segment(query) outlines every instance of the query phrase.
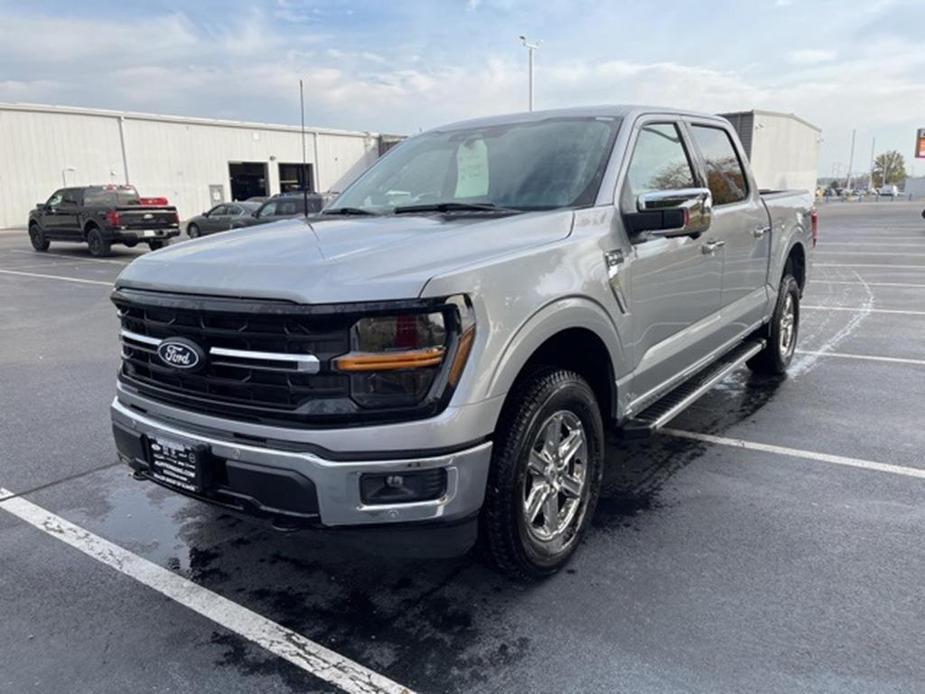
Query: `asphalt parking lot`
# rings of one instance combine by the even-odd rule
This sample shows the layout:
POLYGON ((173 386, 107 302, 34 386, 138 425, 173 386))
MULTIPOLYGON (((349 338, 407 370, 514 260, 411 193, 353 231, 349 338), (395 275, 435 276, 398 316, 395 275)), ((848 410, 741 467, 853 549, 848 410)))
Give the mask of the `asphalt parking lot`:
POLYGON ((142 251, 118 248, 108 260, 90 259, 84 248, 53 244, 49 254, 33 253, 24 232, 0 232, 0 641, 0 692, 268 692, 412 690, 424 692, 912 692, 925 688, 925 604, 920 593, 925 566, 925 226, 919 203, 834 203, 820 206, 821 238, 804 304, 798 354, 787 379, 771 382, 735 372, 651 441, 610 446, 606 488, 590 535, 568 570, 539 585, 510 584, 473 556, 450 560, 401 559, 318 532, 283 533, 134 480, 115 460, 108 413, 119 356, 117 322, 108 289, 122 267, 142 251))

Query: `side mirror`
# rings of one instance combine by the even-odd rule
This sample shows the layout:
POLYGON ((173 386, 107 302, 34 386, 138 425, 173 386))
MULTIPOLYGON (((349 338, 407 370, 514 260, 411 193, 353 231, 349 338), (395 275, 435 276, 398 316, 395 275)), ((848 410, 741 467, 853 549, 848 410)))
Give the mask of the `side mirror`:
POLYGON ((210 216, 209 215, 209 211, 208 210, 201 213, 201 216, 206 217, 210 216))
POLYGON ((654 236, 666 237, 697 236, 707 231, 710 227, 712 219, 712 195, 707 188, 687 188, 675 190, 647 192, 639 195, 636 202, 637 212, 623 215, 629 234, 650 233, 654 236))

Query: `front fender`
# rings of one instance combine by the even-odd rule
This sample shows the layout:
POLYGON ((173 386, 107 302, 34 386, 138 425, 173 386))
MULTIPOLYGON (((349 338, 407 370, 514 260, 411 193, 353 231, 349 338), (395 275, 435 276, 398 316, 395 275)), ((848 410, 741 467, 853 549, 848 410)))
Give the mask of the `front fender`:
POLYGON ((526 320, 520 328, 510 337, 492 371, 488 386, 488 398, 506 394, 523 368, 536 351, 549 339, 566 330, 577 328, 588 330, 596 335, 609 352, 613 374, 619 374, 628 372, 623 346, 613 322, 605 309, 589 298, 574 296, 559 299, 540 308, 526 320))

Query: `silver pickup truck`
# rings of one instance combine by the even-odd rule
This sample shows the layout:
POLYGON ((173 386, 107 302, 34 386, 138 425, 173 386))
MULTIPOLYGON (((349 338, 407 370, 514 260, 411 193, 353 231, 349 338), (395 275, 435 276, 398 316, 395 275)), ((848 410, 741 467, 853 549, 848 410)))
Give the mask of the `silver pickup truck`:
POLYGON ((759 192, 731 124, 715 116, 654 108, 598 107, 493 117, 450 125, 406 140, 365 173, 320 215, 183 243, 138 258, 121 273, 112 296, 121 322, 122 363, 111 411, 118 454, 137 476, 211 503, 272 518, 276 524, 406 533, 458 552, 480 541, 499 568, 516 577, 542 577, 558 570, 576 549, 595 509, 605 463, 605 426, 632 437, 649 435, 742 363, 761 373, 782 374, 792 359, 817 228, 809 191, 759 192))

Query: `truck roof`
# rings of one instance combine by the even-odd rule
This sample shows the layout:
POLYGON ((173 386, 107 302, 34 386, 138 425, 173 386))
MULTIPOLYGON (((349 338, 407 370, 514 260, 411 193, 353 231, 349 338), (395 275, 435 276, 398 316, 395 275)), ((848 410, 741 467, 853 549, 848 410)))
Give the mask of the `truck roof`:
POLYGON ((568 117, 605 117, 632 118, 649 114, 669 114, 711 119, 724 123, 729 123, 723 118, 714 114, 663 107, 635 105, 599 105, 597 106, 585 106, 560 109, 516 113, 491 116, 457 122, 431 129, 432 132, 436 132, 542 120, 551 118, 568 117))

